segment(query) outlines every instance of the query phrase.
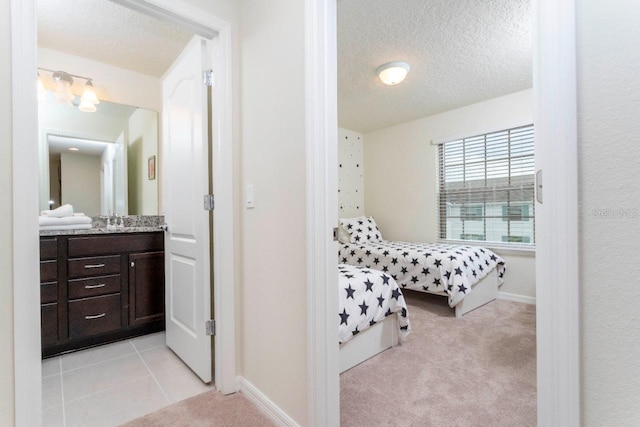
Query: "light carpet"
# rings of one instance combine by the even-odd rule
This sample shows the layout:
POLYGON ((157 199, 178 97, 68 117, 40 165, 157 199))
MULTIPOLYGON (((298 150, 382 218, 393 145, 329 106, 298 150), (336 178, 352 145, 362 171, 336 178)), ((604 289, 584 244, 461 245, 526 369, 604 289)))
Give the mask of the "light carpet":
POLYGON ((443 297, 409 291, 404 291, 413 330, 404 345, 385 351, 341 375, 341 426, 536 426, 536 365, 535 306, 500 300, 492 302, 457 319, 443 297))
MULTIPOLYGON (((341 423, 342 427, 357 426, 536 426, 536 379, 535 306, 505 301, 495 301, 457 319, 443 297, 405 291, 413 331, 404 345, 385 351, 341 375, 341 423)), ((127 427, 149 427, 270 426, 275 425, 240 393, 224 396, 214 390, 177 403, 128 423, 127 427)))
POLYGON ((275 425, 254 405, 240 393, 225 396, 214 390, 184 400, 125 424, 126 427, 226 427, 242 427, 246 426, 265 427, 271 427, 275 425))

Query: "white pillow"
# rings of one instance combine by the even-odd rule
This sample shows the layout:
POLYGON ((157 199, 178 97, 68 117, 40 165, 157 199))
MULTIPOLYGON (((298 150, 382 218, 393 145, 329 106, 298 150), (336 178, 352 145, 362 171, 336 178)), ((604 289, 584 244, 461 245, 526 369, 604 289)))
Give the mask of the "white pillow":
POLYGON ((369 241, 377 241, 382 240, 382 236, 373 217, 355 217, 357 218, 340 219, 341 226, 350 234, 350 243, 363 243, 369 241))
POLYGON ((351 241, 351 237, 350 233, 346 230, 342 224, 341 223, 338 229, 338 238, 339 242, 344 243, 350 243, 351 241))

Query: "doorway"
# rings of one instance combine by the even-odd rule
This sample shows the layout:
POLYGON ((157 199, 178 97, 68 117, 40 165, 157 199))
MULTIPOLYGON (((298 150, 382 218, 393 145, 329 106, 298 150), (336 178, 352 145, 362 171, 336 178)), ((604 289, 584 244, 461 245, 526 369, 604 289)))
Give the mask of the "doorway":
MULTIPOLYGON (((215 267, 216 281, 222 285, 216 287, 215 308, 223 327, 218 328, 215 340, 219 350, 215 363, 217 388, 224 393, 235 392, 234 299, 232 188, 233 182, 232 164, 231 85, 229 71, 231 67, 231 41, 229 24, 210 14, 178 5, 150 5, 145 1, 125 2, 129 6, 141 8, 171 22, 196 32, 214 36, 211 51, 214 62, 213 71, 217 77, 216 96, 212 99, 214 111, 219 111, 212 124, 213 134, 216 143, 213 156, 215 164, 222 166, 215 169, 216 196, 219 203, 213 228, 218 229, 214 250, 216 251, 215 267)), ((40 353, 39 325, 32 319, 38 319, 38 309, 32 304, 40 298, 35 291, 16 286, 14 305, 16 332, 20 338, 15 342, 16 361, 16 422, 28 425, 39 425, 41 415, 32 408, 41 406, 31 396, 40 394, 40 370, 35 367, 40 353), (21 399, 30 395, 28 402, 21 399)), ((25 93, 34 95, 16 101, 14 112, 14 141, 38 141, 35 129, 27 124, 36 122, 34 106, 29 106, 28 99, 35 99, 32 83, 35 72, 36 43, 35 10, 35 1, 12 1, 14 45, 12 61, 14 68, 14 88, 25 87, 25 93), (29 135, 25 140, 19 135, 29 135)), ((37 274, 31 266, 37 258, 37 236, 34 216, 25 215, 14 222, 14 230, 34 230, 30 233, 19 232, 26 238, 14 246, 15 261, 14 265, 15 283, 37 281, 37 274)), ((28 175, 17 170, 12 179, 16 189, 25 195, 21 200, 15 200, 14 209, 26 212, 38 212, 37 185, 28 175)), ((30 170, 29 166, 37 156, 37 145, 23 144, 19 150, 14 150, 16 165, 23 165, 25 170, 30 170)))
MULTIPOLYGON (((540 150, 536 149, 536 168, 545 170, 547 182, 552 174, 553 188, 545 187, 547 205, 539 209, 542 218, 537 227, 539 256, 536 263, 536 293, 538 305, 546 308, 537 313, 538 424, 579 425, 580 413, 579 396, 578 283, 577 241, 577 189, 575 59, 575 3, 571 1, 558 4, 539 2, 533 3, 534 29, 534 117, 540 150), (562 138, 562 150, 553 150, 553 142, 562 138), (566 284, 559 288, 555 283, 566 284)), ((313 135, 308 141, 312 168, 308 173, 308 180, 316 183, 315 192, 330 194, 336 187, 333 175, 337 169, 335 158, 336 103, 335 56, 336 13, 335 2, 319 0, 313 3, 307 18, 307 26, 314 29, 312 41, 307 44, 309 63, 314 64, 307 72, 307 79, 321 82, 326 91, 311 91, 319 107, 308 101, 312 127, 328 136, 324 139, 313 135)), ((339 396, 337 380, 337 351, 328 320, 335 316, 337 303, 330 293, 310 287, 310 292, 318 298, 309 305, 312 351, 328 356, 322 361, 310 359, 310 394, 319 398, 313 400, 310 419, 338 425, 339 421, 339 396)), ((309 221, 316 230, 315 237, 309 244, 316 254, 310 262, 310 276, 327 284, 329 290, 336 289, 336 279, 333 275, 336 248, 333 243, 322 238, 327 228, 334 227, 328 202, 334 202, 333 197, 312 202, 312 211, 323 215, 310 216, 309 221)))

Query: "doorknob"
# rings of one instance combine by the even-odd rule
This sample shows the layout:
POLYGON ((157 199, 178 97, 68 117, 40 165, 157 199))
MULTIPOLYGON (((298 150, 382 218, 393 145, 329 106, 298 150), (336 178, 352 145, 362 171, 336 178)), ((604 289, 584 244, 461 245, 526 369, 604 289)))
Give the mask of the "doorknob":
POLYGON ((167 230, 168 232, 168 224, 164 223, 165 224, 161 224, 160 227, 162 230, 166 232, 167 230))

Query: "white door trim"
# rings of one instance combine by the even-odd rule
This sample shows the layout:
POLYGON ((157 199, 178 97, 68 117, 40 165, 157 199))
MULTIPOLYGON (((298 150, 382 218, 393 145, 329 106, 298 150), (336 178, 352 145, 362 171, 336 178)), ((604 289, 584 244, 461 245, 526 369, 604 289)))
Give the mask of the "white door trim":
POLYGON ((549 1, 538 0, 533 2, 534 32, 534 118, 536 137, 536 169, 543 171, 543 204, 536 204, 536 288, 537 310, 537 414, 538 426, 580 426, 580 374, 579 319, 580 305, 578 251, 577 94, 575 24, 575 0, 549 1))
POLYGON ((307 174, 306 181, 307 203, 307 226, 308 364, 308 426, 339 426, 339 357, 337 321, 338 303, 337 244, 332 239, 332 228, 337 226, 338 215, 337 184, 338 163, 337 156, 337 49, 336 0, 306 0, 305 7, 305 62, 307 174))
MULTIPOLYGON (((545 183, 553 182, 553 189, 547 185, 544 196, 546 206, 553 205, 553 215, 543 215, 541 223, 537 223, 537 255, 538 425, 578 426, 580 421, 579 328, 577 197, 577 162, 575 36, 575 0, 555 2, 536 0, 533 7, 535 48, 534 71, 534 108, 537 139, 536 163, 545 169, 545 183)), ((331 291, 336 289, 332 245, 325 241, 328 230, 335 222, 332 177, 337 177, 337 152, 333 127, 337 111, 334 61, 336 57, 335 34, 335 0, 307 0, 306 26, 307 30, 307 186, 308 262, 309 398, 309 425, 339 425, 339 387, 337 365, 337 349, 332 346, 335 310, 331 291)))
MULTIPOLYGON (((13 134, 12 138, 13 242, 14 330, 15 414, 17 426, 38 426, 41 422, 40 314, 38 265, 39 259, 38 216, 38 183, 32 176, 38 153, 36 77, 37 58, 36 41, 36 0, 11 0, 13 134)), ((233 182, 232 63, 232 28, 230 23, 178 0, 135 0, 134 2, 154 10, 190 21, 212 30, 218 34, 213 43, 214 72, 216 76, 216 95, 213 102, 214 118, 214 179, 217 203, 214 226, 216 230, 215 255, 215 275, 216 279, 214 307, 217 319, 215 370, 217 388, 225 394, 237 391, 235 357, 235 331, 233 182)))
POLYGON ((39 211, 38 181, 33 175, 37 168, 33 166, 39 158, 39 150, 37 124, 37 98, 35 81, 37 77, 36 26, 35 0, 11 0, 11 11, 12 50, 11 54, 12 78, 12 145, 13 237, 13 301, 15 408, 15 426, 38 426, 41 422, 41 375, 39 253, 38 215, 39 211))

